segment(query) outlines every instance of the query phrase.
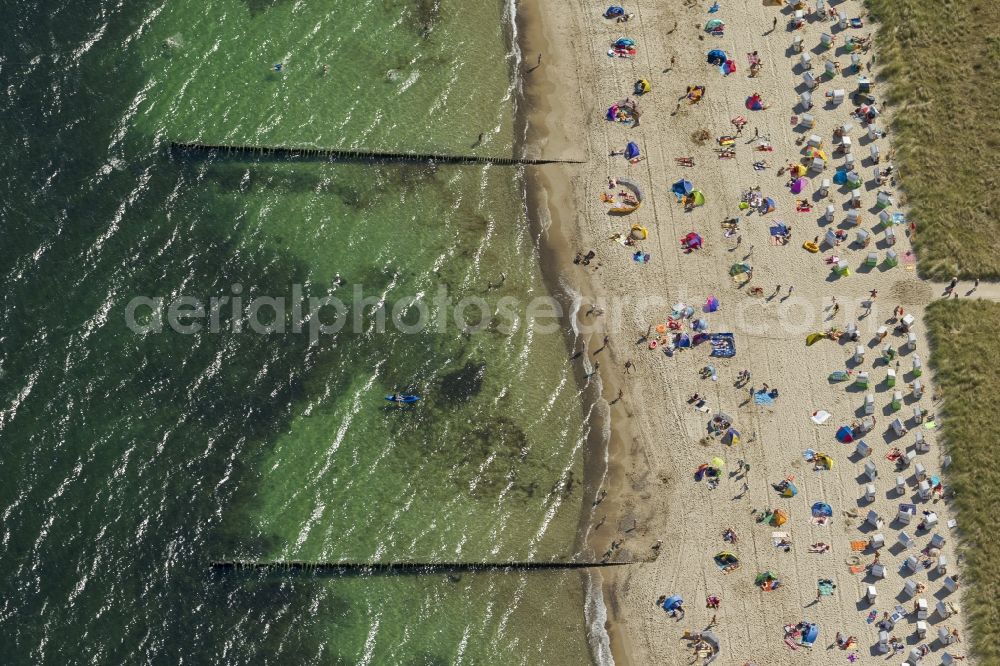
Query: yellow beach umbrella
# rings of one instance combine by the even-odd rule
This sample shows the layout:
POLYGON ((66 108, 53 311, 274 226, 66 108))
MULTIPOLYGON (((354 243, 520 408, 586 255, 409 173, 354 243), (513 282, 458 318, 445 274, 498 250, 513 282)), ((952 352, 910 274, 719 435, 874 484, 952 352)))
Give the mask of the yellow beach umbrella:
POLYGON ((714 457, 711 462, 711 465, 714 469, 719 470, 723 469, 725 465, 725 461, 719 457, 714 457))

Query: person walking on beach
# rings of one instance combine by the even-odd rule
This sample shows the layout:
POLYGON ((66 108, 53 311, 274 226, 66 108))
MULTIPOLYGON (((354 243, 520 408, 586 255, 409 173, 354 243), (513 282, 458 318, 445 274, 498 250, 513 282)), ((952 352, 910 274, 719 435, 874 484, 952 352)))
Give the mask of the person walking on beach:
POLYGON ((878 294, 877 290, 873 288, 870 292, 870 300, 874 301, 878 294))
POLYGON ((605 335, 603 339, 602 346, 595 351, 594 353, 595 355, 599 353, 605 349, 608 345, 610 338, 608 335, 605 335))
POLYGON ((633 361, 630 359, 626 361, 624 365, 624 369, 626 374, 630 374, 630 372, 633 366, 633 361))
POLYGON ((980 283, 980 279, 976 278, 973 286, 969 293, 973 293, 977 290, 980 283))

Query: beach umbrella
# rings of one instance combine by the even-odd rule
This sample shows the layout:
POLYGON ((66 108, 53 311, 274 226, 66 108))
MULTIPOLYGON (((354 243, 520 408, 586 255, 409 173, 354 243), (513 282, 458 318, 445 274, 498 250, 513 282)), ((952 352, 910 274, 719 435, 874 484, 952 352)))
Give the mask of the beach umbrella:
MULTIPOLYGON (((700 190, 695 190, 690 194, 691 199, 691 203, 696 207, 704 205, 705 201, 704 195, 700 190)), ((699 243, 700 246, 700 240, 699 243)))
POLYGON ((611 6, 607 8, 604 14, 604 18, 614 18, 622 16, 625 14, 624 8, 620 6, 611 6))
POLYGON ((635 44, 634 40, 627 38, 620 38, 614 42, 614 46, 618 48, 628 48, 634 46, 635 44))
POLYGON ((833 513, 830 505, 824 502, 816 502, 811 507, 813 517, 832 517, 833 513))
POLYGON ((748 97, 745 102, 745 105, 748 110, 763 110, 763 103, 762 99, 759 94, 755 93, 748 97))
POLYGON ((818 148, 813 147, 809 147, 806 151, 806 156, 810 158, 821 158, 824 162, 828 160, 826 153, 822 150, 818 148))
POLYGON ((628 159, 634 159, 640 155, 640 150, 638 146, 635 142, 629 142, 626 147, 625 152, 625 157, 628 159))
POLYGON ((791 189, 792 194, 799 194, 807 187, 809 183, 808 179, 803 177, 799 177, 792 182, 791 189))
POLYGON ((715 18, 710 20, 706 22, 705 26, 705 30, 708 31, 718 30, 719 29, 724 28, 725 24, 723 20, 715 18))
POLYGON ((693 184, 689 181, 685 179, 681 179, 673 184, 671 188, 672 192, 679 198, 680 198, 692 192, 693 188, 693 184))
POLYGON ((837 170, 833 177, 833 183, 837 185, 844 185, 847 181, 847 172, 841 170, 837 170))
POLYGON ((725 466, 725 462, 721 457, 716 457, 712 459, 710 465, 715 469, 721 471, 725 466))
POLYGON ((710 313, 718 310, 720 304, 718 300, 715 296, 709 296, 706 302, 705 307, 705 311, 710 313))
POLYGON ((849 443, 853 441, 854 437, 851 427, 847 425, 843 425, 837 430, 836 435, 837 440, 843 443, 849 443))
POLYGON ((728 59, 728 57, 724 51, 719 49, 713 49, 708 52, 707 57, 707 62, 714 65, 723 65, 728 59))

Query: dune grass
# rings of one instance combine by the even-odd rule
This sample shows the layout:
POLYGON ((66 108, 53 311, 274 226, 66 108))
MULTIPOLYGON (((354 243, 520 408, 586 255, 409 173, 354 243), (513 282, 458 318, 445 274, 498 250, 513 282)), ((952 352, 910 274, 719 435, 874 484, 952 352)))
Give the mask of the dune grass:
POLYGON ((875 88, 878 97, 888 100, 893 116, 891 131, 901 186, 909 206, 911 219, 917 223, 916 246, 920 274, 943 281, 955 275, 964 278, 1000 279, 1000 254, 993 245, 1000 236, 1000 216, 991 204, 1000 176, 1000 160, 996 159, 1000 141, 1000 78, 995 69, 1000 57, 1000 3, 996 0, 867 0, 871 16, 881 24, 876 39, 877 65, 882 66, 875 88))
POLYGON ((958 301, 944 300, 933 302, 924 316, 933 349, 929 364, 935 372, 936 384, 945 404, 938 414, 944 446, 954 460, 945 475, 946 482, 955 492, 962 547, 965 554, 962 587, 963 612, 970 627, 973 652, 982 664, 1000 664, 1000 644, 995 638, 1000 632, 1000 535, 996 511, 1000 506, 1000 466, 997 455, 997 437, 992 425, 998 413, 996 391, 1000 384, 1000 357, 997 332, 1000 328, 1000 303, 965 299, 958 301))

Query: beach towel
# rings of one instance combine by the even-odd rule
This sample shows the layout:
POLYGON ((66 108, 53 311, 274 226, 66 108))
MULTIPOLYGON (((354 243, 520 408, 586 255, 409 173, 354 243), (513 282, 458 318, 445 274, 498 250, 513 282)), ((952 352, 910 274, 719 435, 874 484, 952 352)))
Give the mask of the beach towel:
POLYGON ((759 391, 754 394, 754 402, 759 405, 770 406, 774 406, 774 400, 768 393, 763 391, 759 391))
POLYGON ((903 455, 901 451, 898 448, 894 447, 886 454, 886 459, 894 462, 900 459, 903 455))
POLYGON ((817 525, 824 526, 829 524, 830 518, 825 516, 813 516, 811 519, 812 524, 817 525))
POLYGON ((736 355, 735 341, 732 333, 718 333, 709 335, 709 340, 711 341, 712 349, 710 356, 717 357, 730 358, 736 355))
POLYGON ((852 551, 859 552, 864 551, 867 547, 867 541, 863 540, 852 540, 850 543, 852 551))
POLYGON ((831 417, 830 413, 823 410, 817 410, 811 415, 811 420, 818 425, 822 425, 831 417))
POLYGON ((868 615, 865 621, 869 624, 873 623, 874 621, 877 617, 877 611, 875 610, 871 610, 868 615))
POLYGON ((849 571, 853 574, 858 574, 864 572, 866 569, 866 567, 859 565, 849 565, 849 571))
POLYGON ((775 225, 770 227, 770 232, 772 236, 783 236, 787 234, 788 230, 787 226, 780 222, 775 225))
POLYGON ((822 579, 818 581, 818 590, 821 596, 829 596, 833 595, 836 585, 833 581, 826 579, 822 579))

